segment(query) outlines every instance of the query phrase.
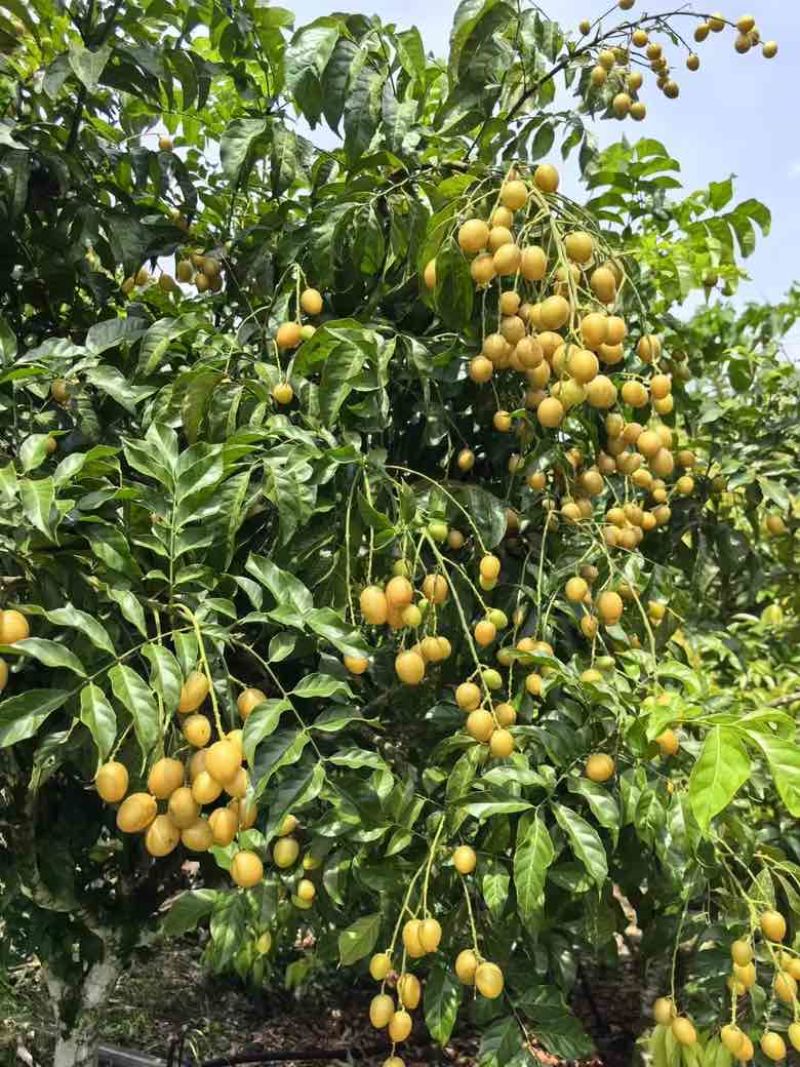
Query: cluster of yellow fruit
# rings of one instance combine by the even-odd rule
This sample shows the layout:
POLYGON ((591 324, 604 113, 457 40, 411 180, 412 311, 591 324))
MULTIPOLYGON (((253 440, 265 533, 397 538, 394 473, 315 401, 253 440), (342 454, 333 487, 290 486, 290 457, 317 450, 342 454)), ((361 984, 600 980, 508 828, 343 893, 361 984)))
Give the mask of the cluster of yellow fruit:
MULTIPOLYGON (((416 975, 403 969, 398 974, 394 971, 391 949, 376 953, 370 958, 369 971, 373 979, 381 984, 381 992, 372 998, 369 1010, 370 1023, 377 1029, 386 1029, 393 1045, 405 1041, 411 1033, 413 1026, 412 1012, 419 1006, 422 996, 422 986, 416 975), (394 986, 397 1001, 386 989, 387 984, 394 986)), ((497 964, 486 961, 475 948, 460 951, 454 963, 455 974, 462 983, 473 987, 486 999, 495 999, 502 994, 504 986, 503 972, 497 964)), ((413 918, 405 922, 402 929, 403 952, 403 967, 406 958, 417 959, 437 952, 442 938, 442 929, 439 921, 429 916, 423 919, 413 918)), ((452 853, 453 866, 463 876, 471 874, 477 867, 477 855, 469 845, 460 845, 452 853)), ((383 1067, 404 1067, 404 1061, 394 1054, 394 1048, 391 1056, 384 1061, 383 1067)))
MULTIPOLYGON (((15 609, 0 610, 0 645, 13 646, 16 642, 28 638, 30 633, 29 625, 24 615, 15 609)), ((0 656, 0 693, 4 690, 8 683, 9 671, 7 663, 0 656)))
MULTIPOLYGON (((583 612, 580 618, 579 626, 584 636, 592 641, 596 636, 601 623, 607 627, 615 626, 621 621, 624 610, 624 600, 637 600, 637 593, 627 581, 619 583, 617 589, 604 589, 595 598, 591 586, 598 576, 597 568, 592 565, 584 565, 581 569, 581 573, 568 579, 564 587, 564 596, 568 602, 580 606, 583 612)), ((646 611, 649 622, 657 627, 667 615, 667 604, 660 600, 652 599, 647 602, 646 611)))
MULTIPOLYGON (((94 785, 105 803, 117 804, 116 825, 124 833, 144 833, 145 850, 154 857, 166 857, 181 844, 191 852, 204 852, 214 846, 228 847, 240 832, 254 827, 257 812, 244 759, 241 729, 232 730, 210 745, 212 729, 210 720, 199 711, 210 690, 208 678, 202 671, 192 671, 182 685, 177 709, 183 737, 195 751, 187 761, 173 757, 160 757, 149 769, 146 791, 128 793, 130 776, 126 765, 116 758, 105 763, 97 771, 94 785), (228 800, 205 815, 202 809, 219 801, 224 792, 228 800), (165 809, 159 813, 159 801, 165 809)), ((248 889, 263 879, 263 861, 255 851, 240 847, 231 860, 230 875, 235 884, 248 889)), ((289 836, 298 825, 294 816, 286 816, 271 855, 276 866, 285 869, 294 866, 301 851, 297 839, 289 836)), ((238 696, 237 705, 243 721, 267 696, 258 689, 247 688, 238 696)), ((296 888, 297 900, 309 905, 317 892, 313 883, 303 878, 296 888)))
MULTIPOLYGON (((415 589, 406 574, 409 566, 401 559, 394 565, 397 572, 384 586, 370 585, 362 590, 359 600, 361 613, 366 623, 377 626, 388 625, 394 630, 420 627, 427 618, 436 618, 430 609, 444 603, 449 597, 449 585, 444 575, 435 573, 426 574, 422 582, 421 597, 415 604, 415 589)), ((398 679, 408 685, 418 685, 424 680, 427 663, 438 663, 448 658, 452 650, 451 642, 443 636, 432 633, 423 637, 409 649, 400 650, 395 659, 395 669, 398 679)), ((368 663, 366 657, 344 656, 344 662, 350 672, 359 675, 366 670, 368 663)))
MULTIPOLYGON (((798 1015, 797 984, 800 979, 800 957, 777 947, 783 942, 787 931, 786 920, 780 912, 770 909, 760 914, 759 925, 767 950, 775 967, 773 986, 774 999, 793 1007, 796 1019, 788 1027, 787 1035, 793 1048, 800 1051, 800 1024, 797 1020, 798 1015)), ((753 1041, 736 1022, 737 999, 746 994, 756 983, 757 978, 753 947, 749 940, 742 939, 733 942, 731 948, 732 972, 727 981, 732 998, 733 1020, 720 1028, 720 1038, 723 1045, 740 1063, 747 1063, 753 1059, 755 1053, 753 1041)), ((676 1042, 683 1046, 696 1045, 698 1032, 689 1018, 678 1015, 672 997, 663 997, 656 1000, 653 1007, 653 1017, 658 1026, 669 1027, 676 1042)), ((760 1049, 767 1059, 777 1062, 783 1061, 787 1055, 786 1041, 779 1033, 768 1029, 763 1032, 759 1040, 760 1049)))
MULTIPOLYGON (((323 308, 323 297, 317 289, 307 287, 299 294, 297 320, 283 322, 278 326, 275 336, 275 343, 279 351, 288 351, 296 349, 302 341, 310 339, 317 330, 312 323, 300 323, 300 312, 313 316, 319 316, 323 308)), ((289 381, 284 379, 274 386, 272 392, 273 399, 280 405, 288 405, 294 397, 293 389, 289 381)))
MULTIPOLYGON (((602 92, 613 114, 619 119, 629 117, 640 122, 646 115, 646 106, 637 96, 644 83, 644 76, 641 71, 632 69, 632 65, 648 66, 656 77, 656 84, 667 99, 676 99, 681 92, 661 43, 652 39, 642 24, 625 28, 627 36, 624 46, 613 45, 608 34, 601 41, 602 47, 595 48, 596 41, 583 50, 594 54, 595 64, 589 75, 589 83, 596 92, 602 92)), ((694 33, 694 40, 700 44, 712 33, 720 33, 728 26, 737 30, 734 46, 738 53, 745 54, 762 41, 753 16, 745 15, 731 23, 719 12, 699 21, 694 33)), ((695 73, 700 67, 700 56, 689 50, 685 63, 687 70, 695 73)), ((774 40, 762 44, 762 55, 769 60, 778 54, 778 45, 774 40)), ((592 31, 592 22, 584 19, 579 25, 580 33, 585 36, 592 31)), ((625 11, 632 7, 635 0, 618 0, 618 6, 625 11)))

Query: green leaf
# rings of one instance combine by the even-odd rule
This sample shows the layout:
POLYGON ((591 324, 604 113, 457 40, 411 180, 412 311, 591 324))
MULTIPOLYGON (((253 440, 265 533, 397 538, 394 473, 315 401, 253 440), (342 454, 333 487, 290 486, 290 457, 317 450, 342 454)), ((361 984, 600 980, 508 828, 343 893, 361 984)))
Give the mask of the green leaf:
POLYGON ((223 173, 231 181, 236 180, 249 155, 255 141, 267 131, 267 119, 259 118, 237 118, 231 121, 220 138, 219 149, 223 173))
POLYGON ((514 857, 514 882, 516 893, 518 910, 523 921, 526 925, 541 912, 544 901, 544 892, 547 870, 555 858, 553 844, 543 819, 537 811, 522 816, 519 822, 514 857))
POLYGON ((368 654, 369 648, 359 631, 345 622, 342 616, 331 608, 320 608, 308 612, 305 617, 306 623, 310 629, 333 645, 344 655, 363 656, 368 654))
POLYGON ((606 854, 602 841, 594 828, 571 808, 555 803, 552 808, 556 819, 568 838, 573 852, 584 866, 588 874, 599 886, 608 877, 608 866, 606 854))
POLYGON ((327 425, 334 422, 342 406, 352 390, 359 385, 359 376, 365 361, 365 351, 361 347, 342 344, 336 347, 325 362, 319 389, 320 414, 327 425))
POLYGON ((87 676, 86 671, 78 657, 63 645, 48 639, 32 637, 15 642, 12 650, 31 656, 46 666, 53 668, 65 668, 83 677, 87 676))
POLYGON ((294 730, 284 729, 278 731, 261 743, 256 752, 254 761, 251 765, 251 775, 257 797, 262 794, 273 776, 282 768, 297 763, 310 739, 308 732, 303 729, 294 730))
POLYGON ((198 924, 211 915, 221 891, 210 889, 200 889, 182 893, 174 902, 164 918, 162 925, 162 932, 168 936, 180 936, 197 928, 198 924))
POLYGON ((35 735, 39 728, 52 713, 63 705, 72 693, 67 690, 45 689, 32 689, 13 697, 3 699, 0 703, 0 748, 10 747, 35 735))
POLYGON ((160 725, 158 709, 151 691, 141 677, 132 669, 122 664, 116 664, 108 673, 114 695, 131 715, 137 740, 143 755, 147 756, 155 745, 160 735, 160 725))
POLYGON ((68 57, 70 66, 79 80, 85 88, 91 90, 95 88, 107 64, 113 50, 113 43, 109 42, 103 45, 94 52, 74 40, 69 43, 68 57))
POLYGON ((348 684, 341 679, 318 673, 312 673, 301 679, 291 692, 291 694, 305 699, 328 697, 340 694, 347 697, 352 697, 352 693, 348 684))
POLYGON ((460 527, 466 522, 475 526, 486 548, 492 548, 499 544, 505 535, 507 522, 505 510, 501 500, 493 494, 478 486, 459 483, 447 485, 447 489, 461 507, 453 509, 453 514, 448 516, 460 527))
POLYGON ((251 553, 245 565, 245 570, 254 577, 271 592, 277 604, 290 606, 296 612, 299 619, 303 620, 305 616, 313 607, 313 599, 309 590, 298 578, 286 571, 282 570, 267 558, 251 553))
POLYGON ((322 763, 317 763, 311 768, 298 767, 281 776, 281 780, 270 788, 268 814, 264 830, 265 837, 269 838, 278 830, 287 814, 297 811, 319 795, 325 783, 325 772, 322 763))
POLYGON ((183 683, 183 675, 179 664, 171 652, 161 645, 153 643, 147 643, 141 650, 142 654, 149 662, 151 667, 150 676, 150 684, 160 695, 164 703, 166 712, 171 715, 176 709, 179 701, 180 693, 183 683))
POLYGON ((52 478, 48 477, 34 480, 30 479, 24 479, 19 482, 20 496, 24 515, 33 526, 51 540, 55 540, 55 529, 53 524, 55 516, 55 490, 52 478))
POLYGON ((349 966, 370 954, 375 947, 381 926, 381 913, 374 913, 360 918, 340 933, 338 939, 339 958, 342 966, 349 966))
POLYGON ((708 830, 711 820, 729 804, 738 790, 748 779, 750 772, 750 760, 739 732, 731 727, 719 726, 711 729, 706 736, 702 749, 692 771, 689 782, 689 797, 691 806, 699 825, 705 834, 708 830))
POLYGON ((518 1008, 533 1024, 536 1035, 548 1052, 562 1060, 570 1061, 583 1060, 589 1057, 593 1051, 592 1043, 578 1020, 564 1002, 561 992, 553 986, 541 986, 528 989, 518 1002, 518 1008))
POLYGON ((255 707, 245 721, 243 729, 243 748, 248 761, 251 765, 254 763, 257 746, 267 737, 274 733, 283 712, 290 709, 291 705, 289 701, 280 699, 271 699, 255 707))
POLYGON ((112 655, 117 655, 113 643, 108 633, 102 624, 93 616, 67 603, 63 607, 52 610, 45 613, 49 621, 56 625, 70 627, 83 633, 92 643, 95 647, 112 655))
POLYGON ((354 84, 350 86, 345 99, 344 110, 344 147, 347 158, 352 166, 368 148, 376 131, 381 110, 381 96, 386 73, 377 71, 370 65, 364 65, 360 71, 354 84))
POLYGON ((800 749, 795 741, 791 741, 758 731, 748 731, 748 735, 759 747, 766 757, 778 792, 789 813, 795 818, 800 817, 800 749))
POLYGON ((423 1008, 426 1025, 430 1034, 441 1046, 448 1042, 453 1031, 462 999, 464 987, 443 959, 437 957, 425 983, 423 1008))
POLYGON ((462 330, 471 318, 473 306, 474 284, 471 277, 469 264, 455 241, 451 239, 441 246, 436 256, 436 278, 435 301, 438 314, 448 328, 457 331, 462 330))
POLYGON ((40 466, 48 456, 47 445, 49 438, 49 434, 32 434, 23 441, 19 450, 19 461, 23 472, 27 472, 40 466))
POLYGON ((92 682, 84 687, 81 693, 81 706, 80 717, 81 721, 89 730, 97 748, 99 761, 103 762, 107 759, 116 738, 117 728, 116 717, 112 708, 101 689, 92 682))

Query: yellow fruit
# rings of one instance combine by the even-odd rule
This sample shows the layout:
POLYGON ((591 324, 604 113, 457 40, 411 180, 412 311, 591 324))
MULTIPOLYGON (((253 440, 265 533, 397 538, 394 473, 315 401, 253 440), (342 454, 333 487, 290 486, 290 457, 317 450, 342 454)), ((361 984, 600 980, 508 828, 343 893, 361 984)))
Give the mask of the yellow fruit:
POLYGON ((470 275, 478 286, 488 286, 496 276, 496 272, 494 264, 493 255, 488 253, 481 253, 474 258, 470 265, 470 275))
POLYGON ((193 824, 199 816, 200 808, 194 798, 190 787, 180 786, 170 795, 168 806, 168 813, 173 824, 180 830, 185 829, 193 824))
POLYGON ((587 262, 591 259, 594 252, 594 242, 592 236, 588 233, 584 231, 575 231, 566 235, 564 239, 564 246, 567 256, 576 263, 582 264, 587 262))
POLYGON ((512 245, 514 242, 514 237, 512 232, 507 226, 501 225, 495 225, 491 229, 488 235, 487 243, 489 250, 493 253, 497 252, 500 248, 506 245, 512 245))
POLYGON ((0 611, 0 644, 12 645, 21 640, 27 639, 30 634, 30 628, 24 615, 18 611, 13 609, 0 611))
POLYGON ((406 1040, 410 1035, 413 1025, 412 1017, 407 1011, 400 1009, 394 1013, 388 1024, 388 1034, 390 1039, 394 1042, 401 1042, 406 1040))
POLYGON ((192 671, 187 677, 180 691, 178 707, 178 713, 185 714, 197 710, 202 704, 209 692, 209 683, 205 673, 198 671, 192 671))
POLYGON ((124 833, 136 833, 145 830, 155 818, 157 813, 157 803, 154 797, 148 793, 135 793, 130 795, 121 803, 116 816, 116 826, 124 833))
POLYGON ((762 1051, 767 1058, 774 1061, 780 1061, 786 1058, 786 1044, 778 1033, 766 1031, 762 1036, 760 1042, 760 1046, 762 1051))
POLYGON ((591 83, 595 88, 600 88, 605 84, 608 78, 608 73, 604 66, 597 65, 592 69, 590 77, 591 83))
POLYGON ((387 584, 385 592, 387 602, 390 607, 402 607, 406 606, 412 602, 414 593, 413 587, 408 579, 402 575, 395 575, 387 584))
POLYGON ((748 941, 742 940, 737 940, 732 943, 731 948, 731 955, 734 963, 740 966, 745 966, 753 960, 753 952, 752 947, 748 941))
POLYGON ((767 59, 772 59, 778 54, 778 46, 777 42, 772 40, 764 43, 762 50, 763 57, 767 59))
POLYGON ((216 779, 211 776, 208 771, 202 770, 194 779, 191 787, 193 796, 197 803, 203 806, 214 802, 220 795, 222 791, 222 784, 216 779))
POLYGON ((627 92, 621 92, 616 94, 613 98, 611 106, 614 114, 618 119, 622 119, 629 114, 633 103, 632 99, 627 92))
POLYGON ((576 576, 569 579, 565 586, 565 593, 566 597, 570 602, 579 603, 583 601, 589 592, 589 587, 587 582, 583 577, 576 576))
POLYGON ((488 962, 484 962, 479 964, 475 973, 475 986, 482 995, 489 999, 496 999, 503 992, 504 980, 502 971, 498 965, 488 962))
POLYGON ((229 782, 235 777, 241 766, 241 754, 233 743, 224 739, 214 743, 206 752, 205 770, 217 781, 224 785, 229 782))
POLYGON ((246 720, 251 713, 258 705, 267 701, 267 696, 263 691, 257 688, 247 688, 241 692, 237 700, 237 708, 242 720, 246 720))
POLYGON ((52 399, 60 404, 66 404, 70 398, 70 391, 68 383, 63 379, 58 378, 52 381, 50 391, 52 399))
POLYGON ((521 259, 521 250, 516 244, 510 243, 504 244, 495 251, 493 258, 493 267, 497 274, 501 276, 508 276, 516 273, 520 267, 521 259))
POLYGON ((301 328, 300 324, 296 322, 284 322, 278 327, 275 337, 275 341, 279 349, 292 349, 297 347, 300 343, 302 339, 301 328))
POLYGON ((168 815, 157 815, 146 831, 145 840, 145 847, 148 853, 155 857, 163 857, 171 853, 177 846, 180 840, 180 832, 168 815))
POLYGON ((800 1051, 800 1023, 794 1022, 789 1025, 787 1035, 791 1044, 795 1050, 800 1051))
POLYGON ((268 931, 264 931, 258 938, 256 942, 256 949, 260 955, 264 955, 269 952, 272 945, 272 934, 268 931))
POLYGON ((457 688, 455 694, 456 702, 461 709, 467 711, 473 711, 478 707, 481 701, 481 690, 474 682, 466 682, 460 684, 457 688))
POLYGON ((369 1011, 370 1022, 374 1028, 379 1029, 386 1027, 393 1016, 395 1012, 395 1007, 394 1002, 389 994, 377 994, 371 1001, 369 1011))
POLYGON ((541 676, 536 673, 531 673, 526 676, 525 681, 526 690, 533 696, 541 696, 543 689, 543 681, 541 676))
POLYGON ((613 382, 605 375, 599 374, 586 384, 586 399, 590 406, 599 409, 607 409, 614 405, 617 399, 617 389, 613 382))
POLYGON ((540 164, 536 169, 534 176, 534 183, 540 191, 551 194, 557 191, 560 181, 560 177, 556 168, 550 164, 540 164))
POLYGON ((760 925, 762 932, 767 939, 774 942, 780 942, 784 940, 787 928, 785 919, 780 913, 774 910, 768 910, 763 912, 760 918, 760 925))
POLYGON ((127 792, 129 781, 128 771, 123 763, 116 761, 109 761, 99 768, 94 779, 97 792, 106 803, 117 803, 122 800, 127 792))
POLYGON ((436 270, 436 258, 429 260, 424 269, 423 274, 424 283, 429 290, 435 289, 437 277, 436 270))
POLYGON ((368 586, 361 592, 359 600, 361 612, 366 622, 371 625, 382 625, 387 621, 388 613, 388 603, 384 592, 379 586, 368 586))
POLYGON ((183 829, 181 833, 181 842, 188 850, 196 852, 206 852, 214 843, 214 837, 207 818, 197 818, 191 825, 183 829))
POLYGON ((197 713, 188 715, 183 721, 182 728, 183 736, 190 745, 195 748, 204 748, 209 743, 211 736, 211 725, 208 719, 204 715, 197 713))
POLYGON ((489 743, 490 753, 494 758, 506 758, 511 755, 515 748, 515 741, 513 735, 505 728, 495 729, 491 735, 489 743))
POLYGON ((541 281, 547 274, 547 256, 542 248, 534 245, 522 248, 519 268, 522 275, 527 281, 541 281))
POLYGON ((683 1046, 691 1046, 695 1044, 697 1040, 697 1036, 696 1031, 692 1023, 686 1017, 676 1017, 671 1024, 672 1033, 677 1043, 683 1046))
POLYGON ((417 652, 409 650, 398 654, 395 660, 395 670, 398 677, 404 684, 415 686, 421 683, 425 675, 425 662, 422 656, 417 652))
POLYGON ((456 848, 453 853, 453 865, 460 874, 465 875, 472 873, 477 865, 477 856, 474 850, 468 845, 461 845, 456 848))
POLYGON ((298 841, 292 837, 283 837, 274 843, 272 859, 276 866, 282 869, 287 869, 294 865, 299 855, 300 849, 298 841))
POLYGON ((497 630, 493 623, 488 620, 481 620, 474 626, 474 635, 476 643, 482 647, 486 647, 494 641, 497 635, 497 630))
POLYGON ((230 870, 231 878, 237 886, 244 888, 250 888, 260 883, 263 878, 263 863, 255 852, 248 850, 240 850, 233 858, 230 870))
POLYGON ((316 887, 312 881, 304 878, 297 883, 296 894, 299 899, 305 903, 309 903, 313 901, 317 892, 316 887))
POLYGON ((344 654, 343 659, 344 666, 351 674, 360 675, 366 671, 369 665, 369 660, 365 657, 348 655, 344 654))
POLYGON ((679 750, 680 744, 677 734, 672 729, 667 729, 657 736, 655 740, 659 747, 661 756, 665 758, 675 756, 679 750))
POLYGON ((610 590, 606 590, 601 593, 597 599, 597 611, 603 623, 608 626, 616 624, 621 618, 624 608, 623 602, 618 593, 610 590))
POLYGON ((776 998, 784 1003, 790 1004, 797 998, 797 984, 794 978, 788 973, 780 972, 775 977, 773 987, 776 998))
POLYGON ((468 472, 473 468, 475 461, 475 455, 473 451, 467 448, 463 448, 458 454, 456 462, 459 469, 463 472, 468 472))
POLYGON ((300 301, 301 310, 307 314, 314 316, 319 315, 323 308, 323 300, 319 291, 313 288, 307 288, 301 292, 300 301))
POLYGON ((517 717, 517 713, 514 707, 508 703, 502 703, 495 706, 494 711, 494 715, 496 720, 501 727, 505 727, 515 724, 517 717))
POLYGON ((455 971, 459 981, 466 985, 470 985, 474 984, 475 976, 478 966, 478 959, 472 949, 464 949, 458 955, 455 962, 455 971))
POLYGON ((397 993, 399 1001, 405 1009, 413 1010, 417 1008, 421 999, 421 985, 417 977, 413 973, 405 972, 399 976, 397 983, 397 993))
POLYGON ((601 266, 594 270, 590 278, 590 285, 597 298, 603 303, 608 304, 613 302, 616 296, 617 282, 613 272, 609 267, 601 266))
POLYGON ((586 763, 585 770, 585 774, 588 779, 596 783, 603 783, 609 780, 615 774, 615 763, 612 757, 604 753, 596 753, 589 756, 586 763))
POLYGON ((225 792, 231 797, 240 799, 246 795, 249 787, 249 776, 244 767, 240 766, 232 778, 224 784, 225 792))
POLYGON ((598 360, 594 353, 586 349, 571 348, 567 362, 567 371, 575 381, 581 384, 588 383, 597 376, 599 368, 598 360))
POLYGON ((407 920, 403 927, 402 936, 404 945, 408 955, 412 958, 420 958, 426 954, 423 946, 420 940, 420 936, 421 921, 417 919, 407 920))
POLYGON ((369 966, 370 974, 375 981, 382 981, 388 976, 392 969, 391 957, 386 953, 376 953, 371 958, 369 966))
POLYGON ((291 403, 294 396, 294 392, 290 383, 286 382, 279 382, 273 388, 272 395, 277 404, 282 405, 287 405, 291 403))
POLYGON ((656 1023, 663 1026, 670 1025, 675 1016, 675 1007, 671 998, 665 997, 657 998, 653 1005, 653 1017, 656 1023))
POLYGON ((500 192, 500 202, 507 208, 512 211, 518 210, 526 205, 528 198, 528 191, 524 182, 519 180, 511 180, 503 183, 500 192))
POLYGON ((244 830, 249 829, 255 824, 258 812, 257 805, 253 798, 245 798, 241 800, 235 799, 230 801, 228 805, 228 809, 234 812, 237 818, 239 828, 244 830))
POLYGON ((150 770, 147 783, 149 791, 158 799, 166 799, 177 789, 184 784, 184 767, 181 761, 166 757, 157 761, 150 770))
POLYGON ((232 842, 238 829, 238 819, 236 813, 229 808, 225 807, 213 810, 208 818, 208 824, 212 835, 213 843, 224 848, 232 842))
POLYGON ((733 975, 736 981, 740 983, 745 989, 750 989, 756 984, 757 976, 755 965, 751 962, 744 966, 733 964, 733 975))
POLYGON ((442 574, 429 574, 423 579, 422 588, 423 594, 428 601, 437 605, 441 605, 447 600, 449 593, 449 588, 447 580, 442 574))
POLYGON ((546 397, 539 405, 536 412, 538 420, 543 427, 553 429, 558 427, 563 420, 565 413, 564 407, 556 397, 546 397))
POLYGON ((478 709, 469 713, 466 722, 466 730, 473 739, 481 743, 485 743, 489 741, 494 729, 494 722, 491 714, 484 709, 478 709))
POLYGON ((743 1039, 744 1035, 738 1026, 734 1024, 728 1024, 722 1027, 720 1034, 721 1041, 724 1047, 733 1055, 737 1058, 743 1047, 743 1039))
POLYGON ((484 249, 487 245, 489 237, 489 226, 481 219, 474 218, 466 221, 458 230, 458 244, 466 254, 474 254, 484 249))

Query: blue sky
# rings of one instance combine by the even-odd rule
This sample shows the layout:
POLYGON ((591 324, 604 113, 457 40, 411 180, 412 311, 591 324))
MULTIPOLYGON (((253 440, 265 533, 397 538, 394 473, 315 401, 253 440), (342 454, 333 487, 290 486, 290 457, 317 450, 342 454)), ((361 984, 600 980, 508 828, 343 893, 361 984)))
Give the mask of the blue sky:
MULTIPOLYGON (((733 33, 713 34, 698 48, 702 63, 699 73, 680 70, 681 97, 669 102, 653 86, 642 94, 648 106, 648 119, 639 125, 604 122, 597 125, 601 144, 616 140, 623 130, 629 135, 659 138, 682 164, 682 179, 689 190, 734 174, 737 198, 757 197, 773 212, 773 230, 745 265, 753 279, 742 287, 739 298, 760 301, 777 300, 800 273, 800 71, 800 0, 746 0, 734 10, 722 0, 692 5, 699 10, 720 9, 733 19, 746 12, 754 15, 764 38, 779 42, 779 56, 768 62, 755 52, 740 57, 733 49, 733 33)), ((298 25, 336 9, 374 14, 401 27, 417 25, 429 50, 444 56, 455 3, 442 0, 282 0, 296 14, 298 25)), ((566 27, 575 28, 582 17, 593 19, 610 8, 612 0, 540 0, 541 6, 566 27)), ((680 0, 638 0, 633 12, 659 13, 682 7, 680 0)), ((579 189, 566 190, 580 197, 579 189)), ((692 20, 680 19, 688 27, 692 20)))

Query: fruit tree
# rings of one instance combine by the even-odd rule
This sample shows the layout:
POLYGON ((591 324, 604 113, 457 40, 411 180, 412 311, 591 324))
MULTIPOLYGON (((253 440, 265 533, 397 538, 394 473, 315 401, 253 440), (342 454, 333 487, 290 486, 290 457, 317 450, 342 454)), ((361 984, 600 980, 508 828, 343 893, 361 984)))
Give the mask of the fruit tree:
POLYGON ((647 96, 678 97, 682 77, 699 77, 704 47, 734 47, 746 64, 778 52, 749 16, 637 13, 633 0, 575 29, 562 28, 534 5, 465 0, 456 9, 447 62, 430 59, 418 32, 339 13, 295 29, 289 11, 260 3, 3 2, 0 163, 0 730, 4 960, 40 959, 53 1000, 58 1066, 92 1063, 104 1001, 142 935, 161 917, 172 934, 209 922, 208 965, 253 979, 301 986, 314 972, 342 964, 375 989, 368 1016, 386 1038, 386 1066, 399 1067, 415 1024, 444 1044, 461 1020, 480 1030, 483 1067, 534 1064, 533 1042, 568 1060, 591 1050, 568 1001, 583 960, 613 958, 632 919, 642 928, 641 957, 662 967, 651 1048, 657 1066, 784 1057, 787 1041, 800 1048, 797 1018, 800 769, 793 712, 800 695, 797 619, 798 376, 780 350, 800 301, 737 313, 725 304, 770 213, 723 181, 685 195, 666 147, 646 135, 647 96), (623 123, 624 139, 599 151, 591 119, 623 123), (562 195, 562 161, 580 173, 584 203, 562 195), (677 312, 697 292, 712 298, 691 320, 677 312))

